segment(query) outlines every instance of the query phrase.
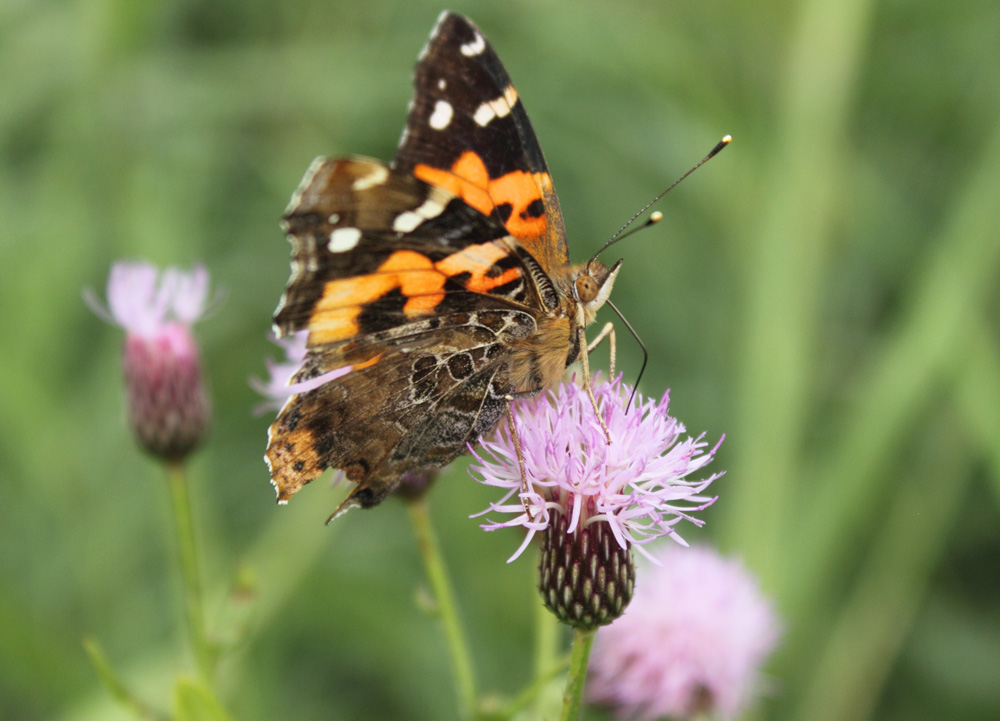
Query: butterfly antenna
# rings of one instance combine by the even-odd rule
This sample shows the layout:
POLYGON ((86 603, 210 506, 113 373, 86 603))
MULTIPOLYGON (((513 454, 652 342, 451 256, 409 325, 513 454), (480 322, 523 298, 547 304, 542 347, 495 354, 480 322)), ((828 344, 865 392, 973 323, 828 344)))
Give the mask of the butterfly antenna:
POLYGON ((640 230, 662 220, 662 213, 654 212, 644 224, 627 232, 625 232, 639 217, 681 182, 716 155, 731 142, 731 135, 726 135, 722 140, 718 142, 708 154, 631 217, 590 260, 594 260, 612 245, 640 230))
POLYGON ((635 397, 639 383, 644 373, 648 359, 648 352, 646 346, 637 332, 618 308, 609 299, 605 302, 616 314, 639 345, 643 354, 643 361, 640 370, 626 406, 625 412, 627 414, 635 397))

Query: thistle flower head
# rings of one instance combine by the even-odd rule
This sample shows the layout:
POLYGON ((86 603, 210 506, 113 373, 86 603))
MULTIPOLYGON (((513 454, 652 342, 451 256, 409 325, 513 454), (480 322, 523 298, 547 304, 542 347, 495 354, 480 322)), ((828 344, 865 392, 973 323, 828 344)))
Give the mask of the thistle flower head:
POLYGON ((91 294, 85 295, 88 305, 102 318, 123 328, 126 334, 123 356, 123 365, 130 423, 140 445, 151 453, 167 460, 177 460, 187 455, 203 439, 210 421, 210 409, 201 374, 198 346, 191 333, 191 325, 204 314, 208 293, 208 272, 200 265, 188 272, 170 267, 162 273, 152 264, 119 262, 112 267, 107 288, 107 308, 91 294))
POLYGON ((99 316, 121 327, 130 335, 149 339, 163 334, 164 330, 175 324, 189 327, 203 315, 208 297, 209 272, 199 264, 188 272, 171 267, 161 273, 154 265, 143 262, 117 262, 112 267, 107 288, 108 309, 104 309, 89 296, 87 301, 99 316))
POLYGON ((602 383, 595 374, 592 389, 611 436, 609 444, 585 389, 574 382, 564 382, 556 390, 514 403, 515 432, 521 445, 528 491, 522 492, 522 480, 513 437, 505 423, 491 437, 483 439, 469 472, 481 482, 505 490, 503 497, 480 515, 491 513, 513 514, 513 519, 483 523, 485 531, 521 525, 528 530, 527 539, 510 560, 518 557, 534 534, 552 526, 554 514, 567 518, 566 532, 571 534, 593 523, 606 522, 614 539, 623 548, 634 546, 642 553, 643 545, 666 534, 683 544, 675 526, 684 519, 700 527, 704 522, 690 514, 710 506, 716 499, 702 494, 721 472, 699 480, 687 479, 711 461, 719 444, 707 451, 703 433, 696 438, 684 437, 685 426, 668 414, 669 391, 658 402, 638 394, 629 413, 625 408, 631 389, 618 379, 602 383))
POLYGON ((613 707, 620 719, 650 720, 663 718, 686 719, 704 715, 729 719, 740 715, 759 686, 759 667, 775 646, 780 635, 780 624, 771 603, 763 596, 756 581, 737 560, 724 558, 711 549, 701 547, 681 548, 667 544, 653 551, 656 563, 641 563, 642 582, 637 588, 631 605, 616 622, 598 632, 590 658, 587 697, 593 702, 613 707))
POLYGON ((509 519, 484 523, 485 531, 517 526, 527 529, 526 539, 510 560, 521 554, 536 532, 545 534, 540 572, 540 589, 547 605, 565 622, 584 629, 612 622, 628 603, 635 574, 630 552, 665 534, 684 544, 675 527, 684 519, 700 527, 704 522, 692 515, 715 501, 702 493, 721 473, 699 480, 687 479, 711 461, 718 445, 708 451, 703 436, 684 438, 685 426, 667 414, 669 394, 657 401, 637 396, 632 410, 625 412, 631 390, 618 379, 602 384, 595 375, 593 391, 611 438, 609 443, 587 392, 574 382, 564 383, 556 390, 514 404, 514 433, 505 425, 492 436, 483 440, 469 471, 483 483, 504 489, 505 494, 481 514, 511 514, 509 519), (515 434, 525 463, 523 480, 515 442, 515 434))
POLYGON ((302 331, 280 338, 271 335, 269 339, 281 348, 285 356, 284 360, 276 361, 270 358, 265 360, 268 373, 266 380, 250 378, 250 386, 267 399, 255 407, 254 412, 260 414, 268 410, 279 410, 290 395, 288 388, 292 378, 301 367, 307 352, 306 342, 308 337, 308 331, 302 331))

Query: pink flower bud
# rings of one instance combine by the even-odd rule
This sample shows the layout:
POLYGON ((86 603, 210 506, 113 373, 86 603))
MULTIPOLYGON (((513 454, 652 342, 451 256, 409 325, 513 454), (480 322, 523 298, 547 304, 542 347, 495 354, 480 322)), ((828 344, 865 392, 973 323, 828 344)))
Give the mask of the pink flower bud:
POLYGON ((113 266, 107 288, 108 307, 104 308, 92 295, 86 296, 91 308, 104 319, 123 328, 126 333, 123 362, 129 421, 136 439, 145 450, 166 460, 174 461, 182 459, 204 439, 210 422, 210 406, 203 382, 197 345, 191 333, 191 325, 203 315, 208 289, 208 273, 201 265, 186 273, 172 267, 161 273, 151 264, 118 262, 113 266))

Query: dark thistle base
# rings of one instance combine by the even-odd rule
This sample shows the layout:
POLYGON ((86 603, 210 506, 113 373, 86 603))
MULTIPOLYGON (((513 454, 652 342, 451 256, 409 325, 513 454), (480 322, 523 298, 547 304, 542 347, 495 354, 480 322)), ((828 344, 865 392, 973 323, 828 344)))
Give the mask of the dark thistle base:
POLYGON ((631 549, 623 549, 614 537, 607 523, 600 521, 590 524, 571 535, 567 533, 568 517, 558 513, 544 535, 542 552, 539 568, 539 588, 546 606, 563 622, 581 630, 590 630, 610 623, 621 615, 632 598, 635 579, 635 567, 631 549))

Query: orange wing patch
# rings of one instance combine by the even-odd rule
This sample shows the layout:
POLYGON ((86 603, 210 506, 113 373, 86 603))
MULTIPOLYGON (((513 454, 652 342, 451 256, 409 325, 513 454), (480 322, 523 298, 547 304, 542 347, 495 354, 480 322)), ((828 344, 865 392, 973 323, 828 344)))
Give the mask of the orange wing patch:
POLYGON ((449 171, 424 164, 417 164, 414 169, 414 175, 425 182, 444 189, 460 197, 469 205, 485 215, 491 215, 494 205, 488 191, 490 182, 488 172, 481 158, 472 151, 465 151, 449 171))
POLYGON ((491 215, 497 206, 507 204, 512 208, 505 225, 509 232, 520 239, 544 237, 548 231, 547 222, 543 209, 543 197, 540 188, 552 186, 548 173, 534 173, 523 171, 514 171, 492 180, 483 161, 474 151, 466 150, 448 171, 419 163, 414 169, 414 175, 425 182, 442 188, 462 198, 465 202, 485 215, 491 215))
POLYGON ((301 428, 291 431, 279 431, 275 433, 276 423, 269 432, 269 444, 266 457, 268 465, 272 473, 272 479, 278 493, 278 503, 285 504, 306 483, 319 475, 325 468, 315 449, 317 440, 311 430, 301 428))
POLYGON ((408 299, 404 306, 404 311, 408 317, 422 314, 435 308, 444 298, 443 288, 446 279, 434 267, 434 263, 426 256, 415 251, 403 250, 394 252, 376 271, 390 284, 386 290, 369 300, 373 300, 396 287, 408 299))
POLYGON ((444 297, 443 289, 446 277, 434 268, 434 263, 426 256, 415 251, 401 250, 391 254, 374 273, 347 278, 328 281, 310 319, 310 343, 314 345, 341 341, 356 336, 360 331, 357 319, 365 306, 397 288, 408 298, 403 311, 409 316, 416 316, 432 310, 444 297))
POLYGON ((361 332, 358 319, 364 307, 396 289, 407 299, 403 309, 408 318, 430 314, 444 298, 444 286, 449 278, 462 274, 469 274, 462 284, 470 291, 484 294, 519 277, 521 271, 517 266, 495 275, 489 275, 495 263, 509 252, 493 241, 476 245, 471 245, 436 262, 416 251, 402 250, 393 252, 374 273, 329 281, 325 284, 322 296, 316 305, 309 322, 310 346, 321 345, 350 339, 361 332))

